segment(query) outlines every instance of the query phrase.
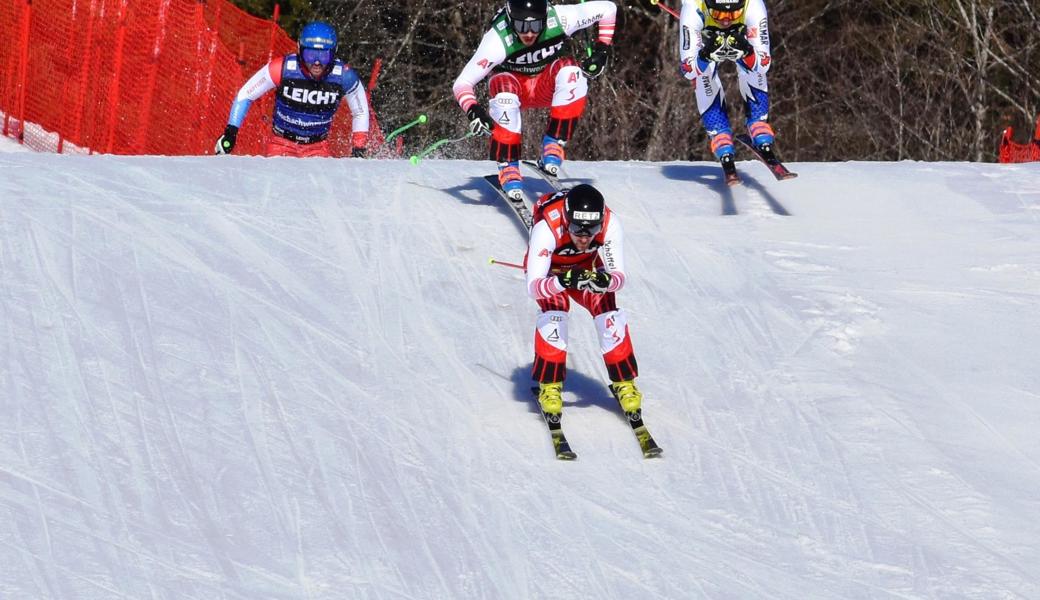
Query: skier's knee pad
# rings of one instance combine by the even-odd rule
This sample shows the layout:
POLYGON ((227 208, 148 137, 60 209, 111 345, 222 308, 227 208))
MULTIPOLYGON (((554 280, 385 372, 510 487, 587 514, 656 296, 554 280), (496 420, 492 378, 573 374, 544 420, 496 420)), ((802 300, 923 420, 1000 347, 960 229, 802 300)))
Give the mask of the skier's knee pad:
POLYGON ((539 315, 536 323, 535 350, 537 355, 547 360, 558 361, 565 356, 568 338, 568 327, 569 313, 562 311, 545 311, 539 315))
POLYGON ((493 97, 489 103, 489 113, 496 125, 492 132, 489 150, 489 158, 497 162, 507 162, 519 160, 522 142, 520 105, 519 96, 513 93, 501 92, 493 97))
POLYGON ((569 140, 573 135, 579 119, 583 113, 587 99, 588 83, 584 75, 577 66, 564 66, 556 73, 554 93, 545 134, 559 140, 569 140))
POLYGON ((623 310, 619 309, 612 311, 606 312, 595 317, 594 320, 597 331, 600 346, 602 354, 607 354, 619 347, 625 344, 628 338, 627 316, 623 310))
POLYGON ((518 95, 514 93, 502 92, 492 97, 489 103, 489 113, 496 124, 495 131, 501 129, 519 136, 521 129, 521 123, 520 100, 518 95))
POLYGON ((631 380, 638 376, 638 367, 629 333, 626 315, 621 309, 604 313, 595 317, 596 325, 604 362, 611 381, 626 381, 631 380))
POLYGON ((588 80, 578 66, 565 66, 558 71, 555 77, 555 84, 552 102, 553 112, 577 112, 574 116, 580 115, 580 109, 572 108, 575 104, 580 102, 582 109, 588 90, 588 80), (569 111, 560 111, 565 107, 569 107, 569 111))

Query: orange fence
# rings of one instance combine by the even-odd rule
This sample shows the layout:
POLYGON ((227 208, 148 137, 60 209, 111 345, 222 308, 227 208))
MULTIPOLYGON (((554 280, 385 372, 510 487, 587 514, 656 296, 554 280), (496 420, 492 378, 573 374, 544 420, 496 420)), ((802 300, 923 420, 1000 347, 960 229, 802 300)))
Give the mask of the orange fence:
MULTIPOLYGON (((69 143, 87 151, 120 154, 190 155, 211 153, 216 139, 223 132, 233 99, 242 84, 273 57, 294 51, 295 43, 277 24, 278 7, 273 20, 256 19, 225 0, 0 0, 0 110, 3 114, 3 134, 17 137, 36 149, 62 152, 69 143), (32 131, 22 123, 32 123, 56 135, 33 139, 32 131)), ((262 154, 267 136, 273 99, 271 93, 253 104, 238 136, 235 154, 262 154)), ((344 106, 337 114, 329 142, 335 156, 350 155, 351 112, 344 106)), ((373 111, 370 118, 371 150, 382 146, 383 138, 373 111)), ((370 96, 378 69, 378 60, 369 84, 370 96)))
POLYGON ((1012 141, 1013 130, 1010 126, 1004 130, 1001 139, 999 153, 999 162, 1004 163, 1018 163, 1025 162, 1040 161, 1040 116, 1038 116, 1033 141, 1027 144, 1022 144, 1012 141))

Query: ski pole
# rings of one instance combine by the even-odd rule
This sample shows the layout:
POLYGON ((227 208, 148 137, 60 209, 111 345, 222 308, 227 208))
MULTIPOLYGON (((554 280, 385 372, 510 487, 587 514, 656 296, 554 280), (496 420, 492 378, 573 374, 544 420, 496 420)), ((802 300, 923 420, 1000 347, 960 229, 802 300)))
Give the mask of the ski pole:
POLYGON ((677 19, 679 19, 679 15, 676 11, 665 4, 661 3, 660 0, 649 0, 650 4, 657 6, 677 19))
POLYGON ((421 151, 416 155, 411 156, 409 160, 412 165, 419 165, 420 160, 436 149, 444 145, 455 143, 471 138, 479 134, 472 132, 470 132, 463 136, 458 138, 448 138, 440 139, 421 151))
POLYGON ((524 265, 502 261, 500 261, 492 257, 493 258, 489 258, 489 264, 493 265, 497 264, 502 266, 509 267, 521 270, 525 269, 524 265))
POLYGON ((392 131, 385 139, 385 143, 389 143, 393 138, 405 131, 417 125, 426 123, 428 119, 425 114, 420 114, 417 118, 402 126, 392 131))

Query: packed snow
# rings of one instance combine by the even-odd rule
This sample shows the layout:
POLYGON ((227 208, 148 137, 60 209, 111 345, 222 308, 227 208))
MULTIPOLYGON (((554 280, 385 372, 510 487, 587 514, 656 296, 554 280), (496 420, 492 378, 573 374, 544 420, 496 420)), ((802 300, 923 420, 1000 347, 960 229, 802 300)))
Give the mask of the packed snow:
MULTIPOLYGON (((579 460, 557 461, 529 388, 536 304, 526 296, 522 272, 487 260, 520 261, 526 234, 482 178, 494 167, 487 161, 404 161, 211 157, 128 157, 1 153, 0 160, 0 597, 6 599, 298 599, 407 598, 1016 599, 1040 595, 1040 164, 890 163, 791 164, 800 178, 777 183, 758 162, 740 162, 745 186, 726 189, 717 164, 569 162, 568 173, 599 187, 625 224, 628 282, 618 301, 629 314, 647 423, 665 454, 645 461, 606 384, 591 317, 575 307, 563 424, 579 460)), ((540 179, 527 178, 530 195, 549 189, 540 179)))

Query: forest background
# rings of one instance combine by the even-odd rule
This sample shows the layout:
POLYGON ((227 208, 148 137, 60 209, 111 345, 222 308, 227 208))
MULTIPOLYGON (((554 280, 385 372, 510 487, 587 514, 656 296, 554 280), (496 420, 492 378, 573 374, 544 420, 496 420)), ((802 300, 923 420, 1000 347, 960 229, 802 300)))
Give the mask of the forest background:
MULTIPOLYGON (((782 157, 795 161, 887 160, 995 161, 1001 129, 1012 124, 1021 142, 1030 136, 1040 103, 1040 3, 1034 0, 767 0, 773 60, 769 73, 771 116, 782 157)), ((367 78, 378 56, 384 61, 372 103, 386 130, 425 113, 431 122, 411 140, 420 143, 463 134, 466 122, 451 93, 452 82, 475 50, 490 20, 505 0, 477 0, 461 3, 426 0, 282 0, 280 25, 293 37, 309 19, 327 20, 340 32, 339 56, 367 78)), ((568 151, 569 158, 589 160, 706 160, 711 158, 690 83, 679 75, 677 53, 678 21, 646 0, 620 1, 612 62, 605 74, 591 82, 587 110, 568 151)), ((743 131, 743 106, 736 86, 734 65, 725 65, 723 75, 734 131, 743 131)), ((544 110, 525 113, 525 148, 534 150, 544 126, 544 110)), ((274 0, 233 0, 256 16, 270 17, 274 0)), ((460 150, 460 157, 481 158, 487 153, 483 141, 474 140, 460 150)), ((573 44, 589 43, 579 31, 573 44)), ((486 81, 477 91, 486 103, 486 81)), ((664 0, 678 12, 679 0, 664 0)))

